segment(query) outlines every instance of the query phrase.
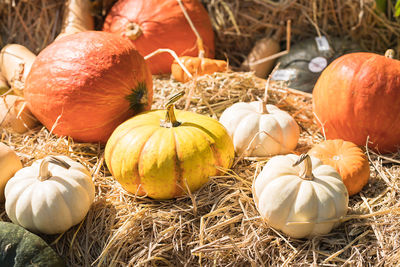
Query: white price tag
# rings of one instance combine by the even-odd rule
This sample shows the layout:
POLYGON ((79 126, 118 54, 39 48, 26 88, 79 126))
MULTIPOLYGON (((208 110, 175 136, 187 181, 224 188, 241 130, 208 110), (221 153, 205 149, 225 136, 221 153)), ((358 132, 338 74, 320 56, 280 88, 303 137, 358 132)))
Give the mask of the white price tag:
POLYGON ((329 51, 330 49, 329 43, 326 37, 324 36, 320 36, 322 37, 315 37, 316 42, 318 50, 321 51, 329 51))
POLYGON ((277 69, 272 75, 271 79, 277 81, 287 81, 295 77, 296 75, 296 70, 294 69, 277 69))
POLYGON ((317 73, 321 72, 325 69, 328 64, 327 59, 323 57, 315 57, 309 62, 308 67, 311 72, 317 73))

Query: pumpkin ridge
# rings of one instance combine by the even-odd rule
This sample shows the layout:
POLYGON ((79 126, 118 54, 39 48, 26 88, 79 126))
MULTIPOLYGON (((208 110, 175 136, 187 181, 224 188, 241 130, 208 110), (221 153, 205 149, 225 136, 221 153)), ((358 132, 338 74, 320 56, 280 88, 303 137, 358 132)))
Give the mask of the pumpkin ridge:
MULTIPOLYGON (((201 132, 203 136, 204 136, 206 141, 208 142, 209 146, 212 151, 214 158, 215 161, 213 165, 216 167, 217 166, 222 166, 223 164, 221 157, 221 155, 218 149, 215 144, 215 141, 214 142, 210 142, 210 141, 206 135, 202 132, 201 132)), ((216 168, 217 172, 215 175, 217 175, 221 172, 217 169, 216 168)), ((215 140, 214 138, 212 139, 215 140)))
MULTIPOLYGON (((215 142, 216 136, 211 132, 207 130, 206 132, 201 128, 194 127, 201 131, 197 131, 203 135, 204 137, 204 138, 208 143, 213 153, 214 158, 216 162, 214 162, 214 166, 222 166, 223 164, 220 152, 219 151, 215 144, 215 142), (213 141, 214 139, 214 142, 211 142, 209 139, 210 136, 213 141)), ((220 173, 220 172, 218 169, 216 175, 220 173)))
MULTIPOLYGON (((330 196, 330 199, 333 199, 335 204, 336 204, 335 198, 334 195, 331 194, 331 192, 340 192, 341 190, 336 186, 332 186, 332 183, 327 183, 325 180, 327 177, 332 178, 332 176, 324 175, 321 176, 325 178, 324 179, 320 178, 316 178, 320 180, 320 181, 321 182, 314 184, 317 185, 326 192, 326 194, 330 196)), ((337 205, 333 205, 334 207, 335 213, 334 217, 337 217, 338 214, 337 205)), ((347 193, 347 188, 346 191, 347 193)))
POLYGON ((184 186, 183 183, 183 178, 184 180, 183 174, 184 170, 181 166, 181 161, 179 158, 179 151, 177 138, 176 133, 174 130, 174 127, 170 127, 173 129, 171 129, 173 133, 175 145, 175 189, 174 196, 182 195, 181 194, 184 188, 185 190, 186 188, 185 184, 184 186))
MULTIPOLYGON (((303 182, 309 182, 300 178, 300 181, 296 180, 295 180, 291 183, 298 183, 298 185, 296 187, 296 192, 292 195, 294 195, 294 201, 296 201, 298 197, 301 186, 303 182)), ((290 209, 288 213, 287 212, 286 221, 294 212, 295 206, 293 204, 290 209)), ((288 226, 288 222, 286 222, 286 226, 288 226)), ((286 176, 281 176, 281 178, 284 177, 286 176)), ((312 182, 311 184, 313 184, 312 182)))
MULTIPOLYGON (((19 199, 15 199, 14 202, 14 204, 12 209, 12 213, 10 213, 9 217, 14 217, 14 220, 12 220, 14 223, 18 224, 20 223, 15 223, 21 221, 19 215, 18 217, 19 209, 22 209, 24 203, 18 200, 20 200, 25 194, 25 199, 27 195, 29 200, 30 193, 31 195, 32 193, 33 187, 31 183, 22 193, 19 197, 19 199)), ((30 203, 29 207, 23 209, 23 213, 25 216, 25 213, 30 213, 31 216, 30 217, 31 222, 33 222, 33 214, 31 204, 33 203, 30 203)), ((26 225, 20 224, 22 226, 26 229, 26 225)), ((38 229, 31 229, 34 231, 38 231, 38 229)))
MULTIPOLYGON (((274 179, 266 184, 263 191, 261 193, 259 199, 264 199, 263 195, 266 194, 270 194, 269 190, 267 190, 267 188, 276 183, 277 183, 281 182, 277 180, 288 179, 292 179, 292 177, 298 175, 296 174, 289 174, 291 175, 283 176, 274 179)), ((302 180, 299 178, 301 181, 294 179, 287 184, 286 183, 286 188, 291 188, 292 184, 296 184, 296 193, 294 194, 290 194, 287 199, 286 198, 284 202, 292 202, 297 196, 300 187, 299 184, 302 180)), ((292 206, 291 208, 283 211, 280 216, 282 218, 286 221, 293 208, 292 206)), ((281 226, 280 228, 279 226, 279 230, 282 230, 281 226)), ((287 223, 285 223, 285 226, 287 226, 287 223)))
MULTIPOLYGON (((318 200, 317 211, 317 216, 316 220, 314 224, 315 225, 321 224, 324 220, 328 220, 337 219, 338 215, 338 211, 337 209, 335 197, 331 192, 332 188, 335 189, 335 188, 327 186, 326 187, 327 182, 322 185, 319 183, 313 183, 313 188, 315 191, 315 196, 316 196, 318 200), (316 187, 318 187, 320 191, 325 191, 325 194, 329 196, 328 200, 324 200, 326 201, 330 200, 329 201, 331 204, 333 201, 333 206, 332 204, 334 210, 333 217, 331 216, 322 220, 320 219, 320 215, 324 213, 321 209, 322 206, 320 205, 322 202, 317 193, 317 191, 318 191, 316 187)), ((340 192, 337 190, 333 191, 336 192, 340 192)), ((326 217, 326 216, 327 215, 323 216, 326 217)), ((320 181, 322 180, 321 178, 320 181)))
POLYGON ((181 126, 193 127, 199 129, 202 133, 206 133, 209 136, 214 140, 216 139, 216 136, 210 131, 203 126, 195 123, 185 121, 181 123, 181 126))
POLYGON ((149 141, 155 134, 160 128, 155 128, 155 130, 147 139, 143 144, 139 151, 138 156, 139 154, 136 166, 137 174, 138 174, 135 180, 135 182, 138 188, 139 188, 138 193, 138 194, 143 195, 145 194, 145 189, 144 191, 143 186, 141 183, 141 179, 140 168, 141 162, 143 157, 142 156, 143 151, 146 145, 149 141))
MULTIPOLYGON (((60 184, 64 187, 68 189, 68 187, 72 188, 76 190, 75 195, 79 197, 81 198, 79 199, 86 198, 86 202, 92 202, 88 193, 88 189, 87 185, 82 184, 76 179, 71 179, 67 181, 67 180, 60 177, 59 176, 55 176, 56 179, 53 179, 59 183, 60 184), (77 188, 76 185, 80 185, 77 188)), ((68 212, 70 213, 70 217, 73 225, 74 225, 80 222, 82 220, 74 221, 73 218, 80 218, 73 214, 72 213, 70 208, 68 208, 68 212)), ((60 194, 67 207, 71 207, 73 203, 66 201, 66 200, 60 189, 57 187, 58 191, 60 191, 60 194)), ((84 181, 84 178, 80 180, 84 181)), ((72 190, 67 190, 70 191, 74 191, 72 190)))
MULTIPOLYGON (((64 207, 63 212, 66 212, 67 212, 69 216, 65 216, 66 214, 64 213, 63 220, 67 219, 65 218, 68 217, 69 219, 68 225, 69 224, 74 225, 76 224, 72 224, 72 218, 75 217, 71 212, 71 209, 70 209, 68 204, 64 197, 63 193, 62 192, 58 187, 59 186, 52 186, 53 190, 56 191, 57 191, 57 195, 63 200, 64 207)), ((33 223, 37 229, 40 229, 42 227, 38 227, 37 223, 33 220, 32 221, 33 223)), ((63 181, 65 180, 59 177, 52 177, 55 178, 59 178, 63 181)), ((47 204, 49 203, 46 197, 46 204, 47 204)), ((45 208, 51 208, 47 205, 47 207, 45 208)), ((50 224, 53 226, 54 226, 54 224, 50 224)), ((37 183, 36 185, 38 185, 37 183)), ((71 184, 70 186, 72 186, 71 184)), ((32 202, 31 203, 32 205, 32 202)))
MULTIPOLYGON (((108 153, 105 153, 109 155, 110 156, 106 157, 111 159, 113 156, 115 148, 120 141, 125 137, 127 137, 123 134, 119 134, 116 138, 118 139, 114 140, 113 139, 112 145, 110 149, 107 149, 108 153)), ((144 124, 142 125, 138 125, 140 126, 134 125, 128 129, 130 130, 126 131, 129 132, 135 129, 145 126, 147 127, 148 126, 144 124)), ((114 175, 111 164, 107 164, 107 166, 112 174, 114 175)), ((109 144, 108 146, 105 147, 109 147, 109 144)), ((110 138, 111 139, 112 135, 110 138)))

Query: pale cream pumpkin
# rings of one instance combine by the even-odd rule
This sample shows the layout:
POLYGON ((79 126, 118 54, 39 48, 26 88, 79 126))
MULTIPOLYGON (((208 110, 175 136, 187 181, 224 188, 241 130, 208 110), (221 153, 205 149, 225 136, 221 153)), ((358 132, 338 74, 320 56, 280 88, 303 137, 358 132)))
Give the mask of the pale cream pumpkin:
POLYGON ((13 131, 21 134, 26 132, 30 130, 39 124, 39 121, 36 119, 27 106, 27 104, 23 97, 18 96, 14 95, 7 95, 0 97, 0 128, 12 129, 13 131))
POLYGON ((272 227, 279 230, 292 237, 297 238, 311 237, 317 235, 329 233, 332 229, 338 225, 340 218, 346 215, 349 200, 347 190, 338 172, 332 167, 328 165, 324 165, 319 159, 304 154, 300 156, 290 154, 283 156, 276 156, 270 159, 264 167, 253 183, 253 198, 262 218, 272 227))
POLYGON ((19 158, 15 152, 9 147, 3 143, 0 142, 0 202, 4 202, 4 189, 7 182, 11 177, 13 177, 16 172, 23 167, 21 162, 19 158))
POLYGON ((2 73, 6 79, 13 90, 14 93, 20 96, 23 96, 23 91, 25 86, 25 82, 26 78, 30 71, 32 65, 35 60, 36 56, 30 50, 23 46, 18 44, 8 44, 1 49, 0 54, 0 69, 2 73))
POLYGON ((282 154, 286 154, 295 149, 297 145, 300 133, 299 127, 295 120, 286 112, 281 110, 273 105, 265 104, 266 101, 256 101, 248 103, 242 102, 236 103, 224 111, 221 116, 219 121, 225 126, 234 143, 235 151, 238 155, 252 156, 256 156, 260 157, 264 156, 282 154))
POLYGON ((26 167, 18 171, 8 182, 5 189, 5 195, 6 201, 5 206, 8 217, 15 223, 22 226, 30 231, 51 234, 62 233, 83 220, 87 213, 94 199, 95 191, 91 176, 87 169, 81 164, 65 156, 49 156, 41 160, 35 161, 30 167, 26 167))

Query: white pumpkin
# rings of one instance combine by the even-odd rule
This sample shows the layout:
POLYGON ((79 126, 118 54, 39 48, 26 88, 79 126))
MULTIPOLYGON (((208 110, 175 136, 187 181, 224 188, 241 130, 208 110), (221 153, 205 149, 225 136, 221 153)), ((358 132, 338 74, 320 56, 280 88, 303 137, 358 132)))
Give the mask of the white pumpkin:
POLYGON ((15 223, 31 231, 50 234, 62 233, 83 220, 94 200, 95 190, 91 176, 87 169, 82 165, 65 156, 49 156, 41 160, 35 161, 30 167, 26 167, 18 171, 8 182, 5 189, 5 195, 6 201, 5 206, 8 217, 15 223))
POLYGON ((16 172, 23 167, 21 162, 17 154, 9 147, 3 143, 0 142, 0 202, 4 202, 4 189, 7 182, 8 182, 11 177, 13 177, 16 172))
POLYGON ((333 167, 327 165, 323 165, 319 159, 304 154, 300 156, 290 154, 283 156, 276 156, 270 159, 264 167, 253 183, 253 196, 256 206, 262 217, 270 226, 283 232, 292 237, 297 238, 309 237, 328 233, 339 224, 339 219, 346 215, 349 199, 347 190, 340 176, 333 167))
POLYGON ((262 157, 271 155, 286 154, 295 149, 297 145, 300 133, 299 127, 295 120, 286 112, 281 110, 275 106, 261 101, 256 101, 248 103, 242 102, 236 103, 224 111, 220 117, 220 121, 226 128, 234 143, 235 151, 238 155, 262 157))

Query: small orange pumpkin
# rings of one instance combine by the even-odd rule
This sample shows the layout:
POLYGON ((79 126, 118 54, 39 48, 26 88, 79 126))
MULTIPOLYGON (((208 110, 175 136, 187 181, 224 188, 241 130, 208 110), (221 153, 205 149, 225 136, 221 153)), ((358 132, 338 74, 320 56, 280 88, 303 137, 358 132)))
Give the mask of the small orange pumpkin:
POLYGON ((361 191, 361 190, 368 182, 370 174, 369 163, 367 158, 363 152, 358 146, 351 142, 338 139, 333 140, 326 140, 314 146, 308 153, 309 155, 314 156, 322 160, 323 163, 334 167, 342 177, 343 181, 347 188, 349 195, 353 195, 361 191))
MULTIPOLYGON (((218 60, 206 58, 184 56, 179 58, 182 63, 192 75, 198 75, 198 76, 215 73, 216 72, 224 72, 227 68, 227 62, 223 60, 218 60)), ((187 75, 175 59, 171 66, 171 72, 175 80, 182 82, 186 82, 192 79, 187 75)))

